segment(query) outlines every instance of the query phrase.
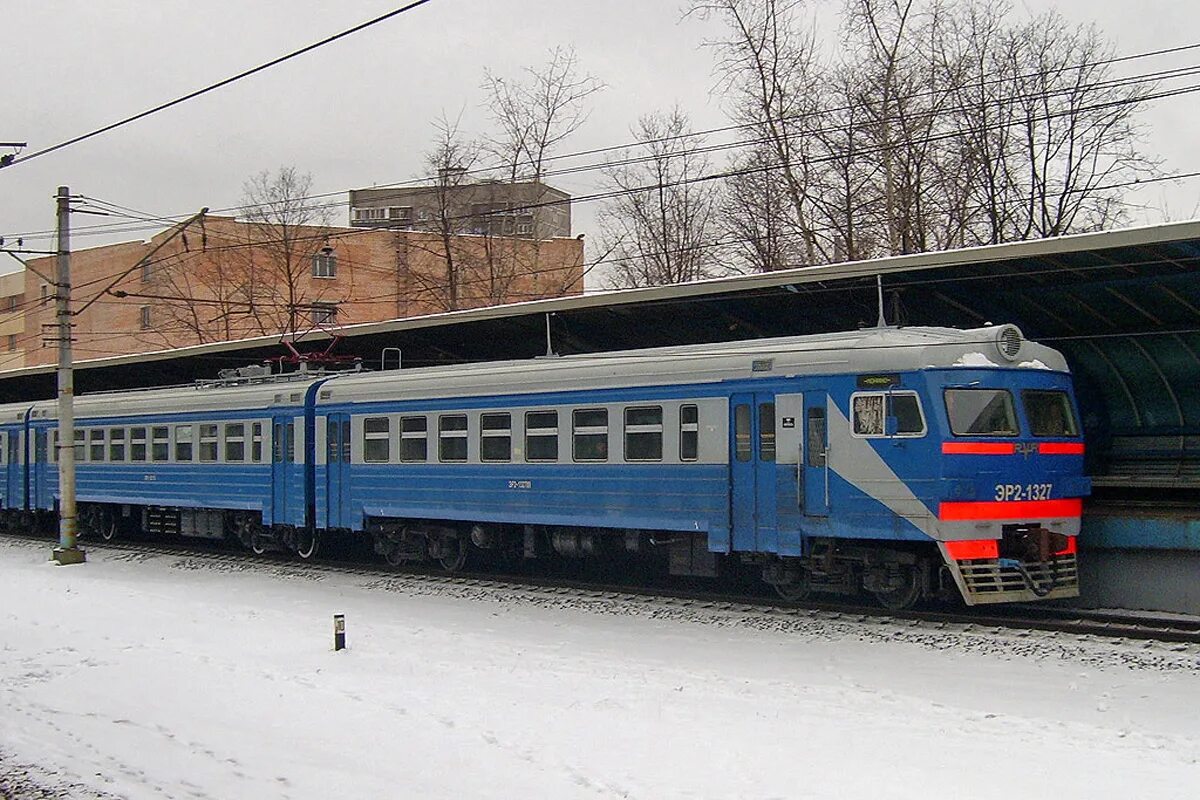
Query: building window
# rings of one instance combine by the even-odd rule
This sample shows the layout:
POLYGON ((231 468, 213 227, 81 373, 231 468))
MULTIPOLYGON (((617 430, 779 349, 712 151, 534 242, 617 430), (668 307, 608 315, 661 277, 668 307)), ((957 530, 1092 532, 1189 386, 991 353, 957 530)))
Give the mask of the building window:
POLYGON ((604 409, 578 409, 573 412, 573 457, 575 461, 606 461, 608 457, 608 411, 604 409))
POLYGON ((662 442, 663 436, 662 407, 631 407, 625 410, 625 461, 658 461, 662 459, 662 442))
POLYGON ((20 295, 11 295, 5 298, 4 306, 4 310, 9 311, 15 311, 18 307, 20 303, 20 295))
POLYGON ((41 284, 40 289, 40 302, 43 306, 48 304, 49 300, 48 285, 46 284, 41 284))
POLYGON ((387 463, 390 458, 390 420, 386 417, 364 418, 363 427, 363 461, 369 463, 387 463))
POLYGON ((401 462, 423 462, 427 460, 427 420, 423 415, 414 417, 402 417, 401 422, 401 462))
POLYGON ((481 414, 480 449, 480 455, 481 461, 490 462, 506 462, 511 460, 511 417, 508 413, 481 414))
POLYGON ((18 336, 15 334, 9 334, 7 339, 8 349, 11 352, 17 350, 18 340, 18 336))
POLYGON ((466 415, 446 415, 439 417, 439 460, 443 462, 466 462, 468 455, 468 419, 466 415))
POLYGON ((354 209, 354 222, 372 222, 385 221, 388 209, 383 207, 376 207, 374 208, 358 208, 354 209))
POLYGON ((526 460, 531 462, 542 461, 557 461, 558 443, 558 413, 554 411, 526 412, 525 424, 526 432, 525 440, 526 446, 526 460))
POLYGON ((149 305, 140 307, 140 326, 141 330, 148 330, 152 327, 151 308, 149 305))
POLYGON ((388 207, 388 216, 389 220, 401 222, 411 222, 413 219, 413 211, 412 207, 388 207))
POLYGON ((698 461, 698 406, 690 404, 680 406, 680 461, 698 461))
POLYGON ((310 309, 313 324, 319 325, 324 324, 336 324, 338 307, 334 304, 328 303, 312 303, 310 309))
POLYGON ((144 282, 149 282, 154 276, 154 266, 152 261, 147 261, 142 264, 141 275, 141 280, 144 282))
POLYGON ((322 278, 332 278, 336 277, 337 271, 337 258, 330 248, 324 248, 321 252, 317 253, 312 256, 312 276, 322 278))

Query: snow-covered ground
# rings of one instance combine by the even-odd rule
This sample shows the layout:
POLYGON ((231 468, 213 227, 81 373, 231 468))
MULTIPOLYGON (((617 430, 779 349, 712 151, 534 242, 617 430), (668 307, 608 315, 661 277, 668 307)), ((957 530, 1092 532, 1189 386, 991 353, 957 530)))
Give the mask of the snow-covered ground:
POLYGON ((85 566, 57 567, 45 563, 49 546, 0 538, 0 797, 257 798, 993 798, 1195 798, 1200 791, 1200 649, 1087 640, 1043 634, 946 631, 916 626, 661 608, 652 602, 586 600, 480 589, 455 589, 407 578, 381 579, 278 565, 213 563, 200 558, 94 550, 85 566), (332 614, 346 613, 350 650, 331 651, 332 614))

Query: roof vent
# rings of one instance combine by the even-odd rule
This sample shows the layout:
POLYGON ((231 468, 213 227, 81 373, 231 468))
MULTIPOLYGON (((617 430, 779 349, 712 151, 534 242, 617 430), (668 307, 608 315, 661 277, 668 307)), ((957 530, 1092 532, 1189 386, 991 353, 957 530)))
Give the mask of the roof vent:
POLYGON ((1013 325, 1005 325, 1000 327, 996 335, 996 342, 1000 355, 1008 361, 1015 361, 1020 351, 1024 338, 1020 329, 1013 325))

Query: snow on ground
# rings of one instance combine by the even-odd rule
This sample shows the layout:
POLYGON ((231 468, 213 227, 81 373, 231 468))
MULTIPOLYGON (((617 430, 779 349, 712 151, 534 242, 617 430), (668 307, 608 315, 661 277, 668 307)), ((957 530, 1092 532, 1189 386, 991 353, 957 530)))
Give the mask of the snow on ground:
POLYGON ((94 550, 84 566, 47 565, 48 546, 0 538, 0 797, 143 798, 930 798, 1194 798, 1200 786, 1200 650, 1193 647, 1093 641, 1044 634, 944 631, 918 626, 675 609, 666 612, 652 602, 582 600, 440 587, 411 578, 375 578, 256 563, 228 565, 197 558, 94 550), (350 650, 331 651, 333 613, 346 613, 350 650))

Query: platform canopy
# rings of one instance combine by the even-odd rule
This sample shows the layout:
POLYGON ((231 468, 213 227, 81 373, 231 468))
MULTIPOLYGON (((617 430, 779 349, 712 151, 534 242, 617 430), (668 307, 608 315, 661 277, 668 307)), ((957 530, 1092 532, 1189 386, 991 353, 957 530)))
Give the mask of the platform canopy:
MULTIPOLYGON (((400 348, 404 367, 544 355, 547 350, 546 320, 549 314, 550 346, 560 354, 843 330, 878 322, 876 279, 882 280, 888 324, 975 327, 985 323, 1016 322, 1028 336, 1063 350, 1077 375, 1096 473, 1172 486, 1200 484, 1200 279, 1200 220, 1138 228, 724 278, 674 286, 607 292, 346 327, 336 352, 360 356, 367 368, 379 369, 384 348, 400 348)), ((80 392, 182 383, 215 376, 219 369, 259 362, 286 353, 276 336, 79 362, 76 384, 80 392)), ((32 367, 0 373, 0 401, 53 397, 53 367, 32 367)), ((327 336, 315 333, 302 344, 302 350, 323 350, 327 336)))

